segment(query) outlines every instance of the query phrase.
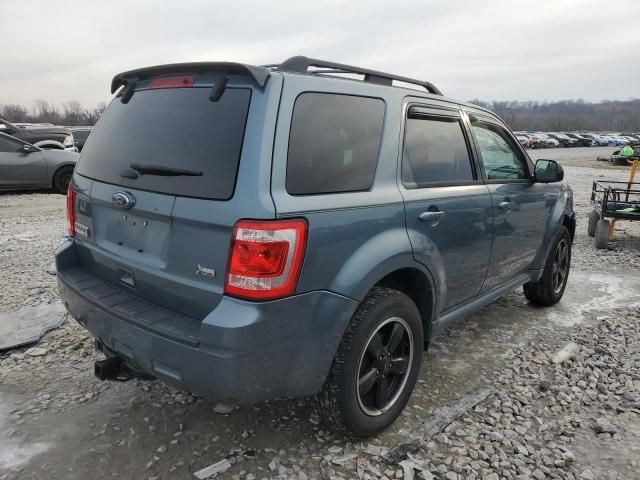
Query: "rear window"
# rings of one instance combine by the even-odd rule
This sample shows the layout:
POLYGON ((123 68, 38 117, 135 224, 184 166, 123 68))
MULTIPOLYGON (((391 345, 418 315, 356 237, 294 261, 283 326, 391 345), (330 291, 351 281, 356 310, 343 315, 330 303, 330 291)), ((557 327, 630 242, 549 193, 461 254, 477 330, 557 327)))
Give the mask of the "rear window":
POLYGON ((318 194, 368 190, 372 185, 378 157, 381 139, 385 104, 381 99, 334 94, 314 93, 304 93, 299 96, 295 103, 290 134, 287 167, 286 187, 288 194, 297 195, 318 194))
POLYGON ((217 103, 209 100, 210 88, 182 88, 137 91, 126 105, 116 98, 101 116, 84 148, 76 171, 83 176, 108 183, 144 190, 175 195, 222 200, 228 199, 233 195, 251 95, 251 89, 227 88, 217 103), (131 172, 131 164, 150 165, 201 173, 196 176, 170 176, 151 174, 138 175, 137 179, 124 178, 121 173, 131 172))

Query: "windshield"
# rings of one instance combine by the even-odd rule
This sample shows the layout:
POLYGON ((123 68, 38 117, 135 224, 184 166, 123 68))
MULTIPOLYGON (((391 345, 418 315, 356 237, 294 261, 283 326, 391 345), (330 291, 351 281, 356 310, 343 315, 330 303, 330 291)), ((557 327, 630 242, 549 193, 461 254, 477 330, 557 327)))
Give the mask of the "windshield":
POLYGON ((104 182, 143 190, 176 195, 211 199, 226 200, 233 195, 251 94, 251 90, 246 88, 227 88, 221 98, 215 102, 209 100, 210 88, 180 88, 137 91, 125 105, 117 98, 111 103, 94 128, 84 148, 76 170, 81 175, 104 182), (152 165, 166 168, 202 172, 199 176, 173 176, 146 174, 130 175, 132 164, 152 165), (128 176, 121 176, 128 171, 128 176))

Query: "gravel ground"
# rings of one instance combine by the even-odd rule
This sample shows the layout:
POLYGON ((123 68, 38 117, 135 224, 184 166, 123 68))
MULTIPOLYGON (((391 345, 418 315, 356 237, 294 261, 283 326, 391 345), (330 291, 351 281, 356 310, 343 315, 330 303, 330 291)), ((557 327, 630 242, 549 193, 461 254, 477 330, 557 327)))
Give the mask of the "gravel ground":
MULTIPOLYGON (((640 478, 640 327, 637 322, 640 303, 640 224, 621 223, 609 250, 595 251, 585 233, 590 181, 599 176, 626 180, 627 168, 609 168, 591 158, 611 149, 535 150, 533 158, 559 158, 566 166, 566 179, 574 188, 579 221, 569 285, 562 303, 550 309, 532 308, 517 291, 465 318, 431 343, 415 392, 405 412, 388 431, 364 443, 349 443, 321 423, 309 399, 275 401, 236 409, 226 416, 215 412, 212 404, 156 382, 101 383, 91 375, 95 358, 91 339, 76 322, 68 318, 61 328, 47 334, 34 349, 22 348, 0 355, 0 480, 52 478, 189 478, 193 472, 221 460, 229 468, 217 478, 245 479, 280 478, 350 478, 499 479, 627 479, 640 478), (491 394, 438 433, 432 431, 446 406, 479 387, 488 387, 491 394), (554 364, 554 355, 568 344, 569 359, 554 364)), ((56 301, 55 278, 45 272, 65 230, 64 197, 45 193, 0 194, 0 312, 10 312, 26 305, 39 305, 56 301)))

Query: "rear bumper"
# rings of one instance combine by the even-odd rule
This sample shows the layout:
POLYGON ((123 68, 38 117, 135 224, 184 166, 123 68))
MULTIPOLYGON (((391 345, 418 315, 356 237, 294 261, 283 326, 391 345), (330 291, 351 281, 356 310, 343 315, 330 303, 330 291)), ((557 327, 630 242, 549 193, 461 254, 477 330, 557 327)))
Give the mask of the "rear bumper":
MULTIPOLYGON (((72 241, 66 241, 55 253, 61 299, 72 316, 88 329, 90 333, 134 369, 151 375, 209 400, 245 404, 285 396, 299 397, 316 393, 322 386, 345 328, 358 305, 356 301, 327 291, 315 291, 275 301, 257 303, 244 301, 225 296, 215 309, 201 321, 195 341, 154 330, 121 309, 109 308, 100 296, 91 294, 104 288, 116 288, 109 284, 90 289, 83 288, 75 273, 79 270, 72 241)), ((102 281, 94 276, 93 283, 102 281)))

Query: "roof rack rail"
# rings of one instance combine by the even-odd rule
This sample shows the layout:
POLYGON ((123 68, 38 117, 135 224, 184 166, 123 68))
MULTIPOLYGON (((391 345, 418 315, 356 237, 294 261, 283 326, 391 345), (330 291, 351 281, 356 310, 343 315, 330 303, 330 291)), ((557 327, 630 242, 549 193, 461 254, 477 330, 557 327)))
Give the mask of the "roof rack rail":
POLYGON ((363 75, 365 82, 391 86, 394 80, 423 87, 430 93, 442 96, 441 92, 436 86, 429 82, 364 68, 301 56, 294 56, 284 61, 283 63, 274 65, 265 65, 265 67, 286 71, 302 73, 319 73, 358 74, 363 75), (323 69, 309 71, 310 66, 323 69))

